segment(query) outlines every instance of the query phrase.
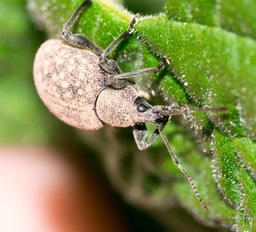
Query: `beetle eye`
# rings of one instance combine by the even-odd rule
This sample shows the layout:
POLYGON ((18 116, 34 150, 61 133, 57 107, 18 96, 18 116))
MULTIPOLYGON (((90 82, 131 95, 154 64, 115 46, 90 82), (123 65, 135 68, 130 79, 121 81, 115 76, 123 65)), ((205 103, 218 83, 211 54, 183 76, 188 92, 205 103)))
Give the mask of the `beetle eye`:
POLYGON ((151 108, 151 106, 144 98, 140 97, 139 97, 135 100, 134 104, 138 112, 142 113, 146 111, 150 108, 151 108))
POLYGON ((138 105, 137 108, 138 112, 142 112, 140 113, 144 112, 150 108, 149 106, 143 103, 142 103, 138 105))

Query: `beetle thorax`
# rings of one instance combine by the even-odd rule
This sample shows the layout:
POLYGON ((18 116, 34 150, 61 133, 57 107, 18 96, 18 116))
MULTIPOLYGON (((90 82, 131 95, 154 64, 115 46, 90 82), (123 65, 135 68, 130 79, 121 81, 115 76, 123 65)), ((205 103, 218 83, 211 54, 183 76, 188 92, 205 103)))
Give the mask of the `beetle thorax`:
POLYGON ((135 104, 136 99, 140 98, 140 96, 136 85, 128 85, 121 89, 117 89, 106 87, 99 95, 96 104, 96 113, 101 121, 114 127, 127 127, 132 126, 136 124, 148 122, 154 122, 158 117, 154 112, 153 114, 150 108, 147 112, 139 112, 135 104))

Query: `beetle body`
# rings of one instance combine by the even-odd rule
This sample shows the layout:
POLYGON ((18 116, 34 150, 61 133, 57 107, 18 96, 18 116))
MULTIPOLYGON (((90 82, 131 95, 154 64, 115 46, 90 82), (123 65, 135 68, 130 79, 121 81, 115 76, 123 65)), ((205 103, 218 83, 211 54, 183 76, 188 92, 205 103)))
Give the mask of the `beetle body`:
POLYGON ((147 109, 152 108, 149 104, 143 101, 139 94, 139 87, 133 84, 129 84, 120 89, 116 89, 112 87, 106 86, 106 82, 112 75, 102 69, 99 63, 99 59, 95 54, 88 50, 78 48, 68 45, 63 40, 51 39, 41 45, 35 57, 34 70, 34 79, 37 90, 41 99, 51 112, 64 122, 74 127, 87 130, 95 130, 99 129, 106 123, 116 127, 128 127, 140 123, 151 122, 160 117, 150 110, 139 112, 137 108, 142 103, 135 100, 139 99, 147 105, 147 109))

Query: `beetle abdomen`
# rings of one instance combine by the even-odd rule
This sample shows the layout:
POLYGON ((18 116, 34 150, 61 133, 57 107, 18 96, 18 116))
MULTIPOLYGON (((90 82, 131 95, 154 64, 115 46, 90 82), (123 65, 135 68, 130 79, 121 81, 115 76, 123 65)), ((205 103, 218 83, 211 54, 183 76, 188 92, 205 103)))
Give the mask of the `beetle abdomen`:
POLYGON ((64 122, 70 125, 81 129, 94 130, 101 128, 103 125, 97 116, 94 110, 95 101, 99 93, 104 86, 104 73, 98 64, 98 57, 92 52, 73 47, 64 43, 63 41, 55 39, 51 39, 42 44, 36 55, 34 65, 34 79, 36 88, 41 99, 51 112, 64 122))

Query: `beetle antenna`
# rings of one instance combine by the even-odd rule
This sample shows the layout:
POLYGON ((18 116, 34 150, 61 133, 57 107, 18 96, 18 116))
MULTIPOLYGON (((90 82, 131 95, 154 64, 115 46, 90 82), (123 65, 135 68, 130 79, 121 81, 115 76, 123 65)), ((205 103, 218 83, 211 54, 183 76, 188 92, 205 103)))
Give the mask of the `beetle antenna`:
POLYGON ((177 108, 169 106, 163 106, 162 108, 163 110, 159 113, 163 116, 167 116, 178 115, 185 114, 191 112, 222 112, 227 111, 227 107, 200 107, 202 108, 194 107, 181 107, 177 108))
POLYGON ((195 183, 191 176, 189 174, 185 169, 180 163, 179 159, 178 158, 175 154, 168 141, 166 137, 163 133, 162 130, 164 128, 158 127, 159 134, 160 134, 163 140, 170 155, 174 163, 179 169, 182 173, 183 172, 191 186, 193 191, 201 206, 203 208, 207 210, 208 210, 206 203, 204 202, 199 193, 195 183))

